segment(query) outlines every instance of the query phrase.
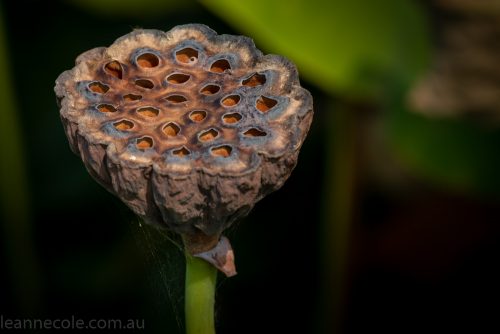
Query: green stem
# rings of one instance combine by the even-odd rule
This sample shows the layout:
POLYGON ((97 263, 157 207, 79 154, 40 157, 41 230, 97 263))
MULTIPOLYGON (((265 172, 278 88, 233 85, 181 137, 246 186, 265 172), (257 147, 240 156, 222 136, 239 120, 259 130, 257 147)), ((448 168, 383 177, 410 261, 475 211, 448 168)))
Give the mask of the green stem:
POLYGON ((185 293, 185 308, 186 330, 186 334, 215 334, 214 319, 214 312, 215 290, 217 273, 217 269, 207 262, 201 259, 186 254, 186 270, 185 293))

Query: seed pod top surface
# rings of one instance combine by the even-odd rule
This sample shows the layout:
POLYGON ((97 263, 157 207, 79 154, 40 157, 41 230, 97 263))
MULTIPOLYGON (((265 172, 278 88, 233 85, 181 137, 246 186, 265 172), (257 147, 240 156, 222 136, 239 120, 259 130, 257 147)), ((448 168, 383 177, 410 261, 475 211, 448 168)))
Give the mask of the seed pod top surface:
POLYGON ((283 57, 262 54, 247 37, 219 35, 206 26, 191 24, 177 27, 167 32, 152 30, 137 30, 120 38, 108 48, 97 48, 84 53, 78 57, 74 68, 61 74, 57 80, 55 90, 60 106, 60 114, 72 150, 81 157, 91 175, 107 189, 121 198, 133 211, 146 220, 190 237, 193 241, 193 252, 209 249, 224 229, 248 212, 259 199, 282 185, 296 164, 299 149, 303 142, 312 120, 312 97, 300 86, 295 66, 283 57))

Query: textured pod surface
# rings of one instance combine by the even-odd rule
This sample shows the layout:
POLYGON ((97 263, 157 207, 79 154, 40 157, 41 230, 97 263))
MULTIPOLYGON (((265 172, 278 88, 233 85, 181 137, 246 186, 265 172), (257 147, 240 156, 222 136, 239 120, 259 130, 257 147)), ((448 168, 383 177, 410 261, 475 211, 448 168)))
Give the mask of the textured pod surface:
POLYGON ((108 48, 97 48, 84 53, 78 57, 74 68, 61 74, 57 80, 55 90, 60 107, 60 114, 72 150, 80 156, 89 172, 100 184, 116 195, 144 220, 183 235, 191 253, 197 253, 213 248, 223 230, 248 213, 257 201, 283 184, 296 164, 298 153, 312 121, 312 97, 300 86, 295 66, 283 57, 262 54, 247 37, 218 35, 206 26, 192 24, 177 27, 167 32, 155 30, 137 30, 120 38, 108 48))

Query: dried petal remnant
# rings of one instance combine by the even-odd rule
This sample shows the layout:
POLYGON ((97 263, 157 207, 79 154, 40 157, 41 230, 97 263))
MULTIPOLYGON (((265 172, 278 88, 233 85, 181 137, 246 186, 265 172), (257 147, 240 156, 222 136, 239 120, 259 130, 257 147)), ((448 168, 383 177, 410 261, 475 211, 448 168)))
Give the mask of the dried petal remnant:
POLYGON ((229 275, 235 273, 232 253, 221 235, 225 229, 248 213, 257 201, 269 193, 280 188, 292 171, 312 119, 312 97, 300 86, 295 66, 283 57, 262 55, 248 38, 217 34, 204 25, 186 25, 177 27, 166 33, 155 30, 137 30, 119 39, 108 48, 97 48, 80 55, 74 69, 65 72, 57 79, 55 91, 61 108, 60 112, 71 148, 81 156, 89 172, 99 183, 121 198, 126 205, 148 223, 181 234, 188 252, 205 256, 216 256, 212 263, 229 275))

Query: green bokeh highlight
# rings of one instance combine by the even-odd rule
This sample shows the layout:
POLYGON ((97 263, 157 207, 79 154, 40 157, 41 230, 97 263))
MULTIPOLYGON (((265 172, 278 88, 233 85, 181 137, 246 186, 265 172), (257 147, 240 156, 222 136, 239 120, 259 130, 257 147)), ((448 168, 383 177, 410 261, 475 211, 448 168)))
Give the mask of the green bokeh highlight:
POLYGON ((421 8, 412 0, 384 0, 376 1, 354 0, 350 1, 334 0, 312 0, 308 1, 296 0, 285 1, 271 0, 234 1, 228 0, 202 0, 204 5, 245 34, 250 36, 268 51, 285 55, 297 63, 302 76, 327 92, 363 96, 373 96, 378 93, 386 77, 396 75, 407 81, 411 81, 427 63, 429 45, 425 18, 421 8))

